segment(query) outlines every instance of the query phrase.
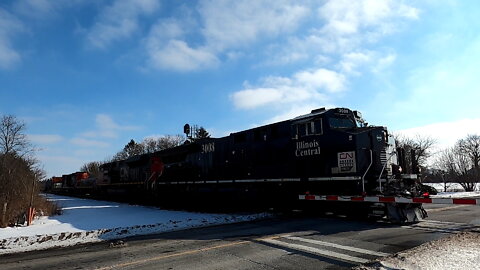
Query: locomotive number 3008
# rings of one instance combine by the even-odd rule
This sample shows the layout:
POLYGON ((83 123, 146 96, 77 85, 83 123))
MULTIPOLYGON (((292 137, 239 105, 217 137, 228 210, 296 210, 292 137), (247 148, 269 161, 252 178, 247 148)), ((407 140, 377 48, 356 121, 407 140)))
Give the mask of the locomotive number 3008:
POLYGON ((214 143, 212 142, 213 143, 203 144, 202 147, 202 153, 207 153, 214 152, 215 148, 214 147, 214 143))

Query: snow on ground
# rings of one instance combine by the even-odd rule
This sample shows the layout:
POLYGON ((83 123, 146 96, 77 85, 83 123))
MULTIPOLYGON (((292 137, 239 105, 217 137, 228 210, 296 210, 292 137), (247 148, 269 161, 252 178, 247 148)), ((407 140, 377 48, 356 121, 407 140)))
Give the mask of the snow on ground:
MULTIPOLYGON (((463 187, 458 183, 446 183, 447 188, 447 192, 443 192, 444 190, 444 183, 423 183, 426 185, 430 186, 434 188, 438 191, 438 195, 430 195, 430 197, 435 198, 458 198, 479 197, 480 199, 480 191, 466 192, 465 192, 463 187)), ((478 184, 476 190, 479 190, 480 186, 478 184)))
POLYGON ((362 270, 370 270, 374 269, 379 270, 405 269, 414 270, 430 270, 447 269, 451 270, 456 269, 467 270, 480 269, 480 231, 472 232, 464 232, 434 241, 426 243, 412 249, 397 253, 393 255, 376 260, 363 266, 356 267, 353 269, 362 270))
POLYGON ((472 192, 440 192, 436 195, 430 195, 431 198, 480 198, 480 191, 474 191, 472 192))
POLYGON ((190 228, 247 221, 269 217, 269 214, 264 213, 249 215, 196 213, 180 211, 168 211, 153 207, 138 206, 119 203, 53 195, 47 195, 49 199, 59 204, 63 211, 62 215, 47 217, 43 216, 35 219, 34 224, 27 227, 16 227, 0 228, 0 254, 14 253, 19 252, 43 249, 54 247, 67 246, 83 243, 96 242, 121 238, 129 236, 159 233, 190 228))
MULTIPOLYGON (((437 191, 441 192, 445 191, 444 190, 445 184, 447 188, 447 192, 460 192, 464 191, 464 188, 458 183, 447 182, 446 184, 443 183, 424 183, 424 184, 435 188, 437 191)), ((480 189, 480 185, 477 184, 476 189, 477 190, 479 190, 480 189)))

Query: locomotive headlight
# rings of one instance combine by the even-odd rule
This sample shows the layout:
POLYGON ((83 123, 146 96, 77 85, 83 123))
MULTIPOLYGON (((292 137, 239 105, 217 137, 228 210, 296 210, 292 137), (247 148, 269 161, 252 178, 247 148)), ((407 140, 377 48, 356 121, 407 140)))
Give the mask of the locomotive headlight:
POLYGON ((402 167, 399 165, 392 164, 392 171, 394 175, 401 174, 402 172, 402 167))

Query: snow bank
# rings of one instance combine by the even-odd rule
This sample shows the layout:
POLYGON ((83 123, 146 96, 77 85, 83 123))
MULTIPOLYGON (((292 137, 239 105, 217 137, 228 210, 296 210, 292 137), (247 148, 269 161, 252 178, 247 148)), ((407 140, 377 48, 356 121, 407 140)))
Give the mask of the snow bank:
POLYGON ((154 207, 137 206, 119 203, 52 195, 47 195, 49 199, 59 204, 63 211, 63 215, 48 217, 38 217, 32 226, 24 227, 4 228, 0 229, 0 254, 11 253, 65 246, 116 239, 136 235, 152 234, 183 229, 214 225, 248 221, 269 217, 269 214, 264 213, 248 215, 212 214, 162 210, 154 207))
POLYGON ((386 257, 385 257, 362 266, 356 267, 353 269, 362 270, 369 270, 374 269, 381 270, 402 269, 417 270, 458 269, 464 270, 467 269, 480 269, 480 232, 464 232, 457 234, 438 240, 423 244, 415 248, 386 257))

